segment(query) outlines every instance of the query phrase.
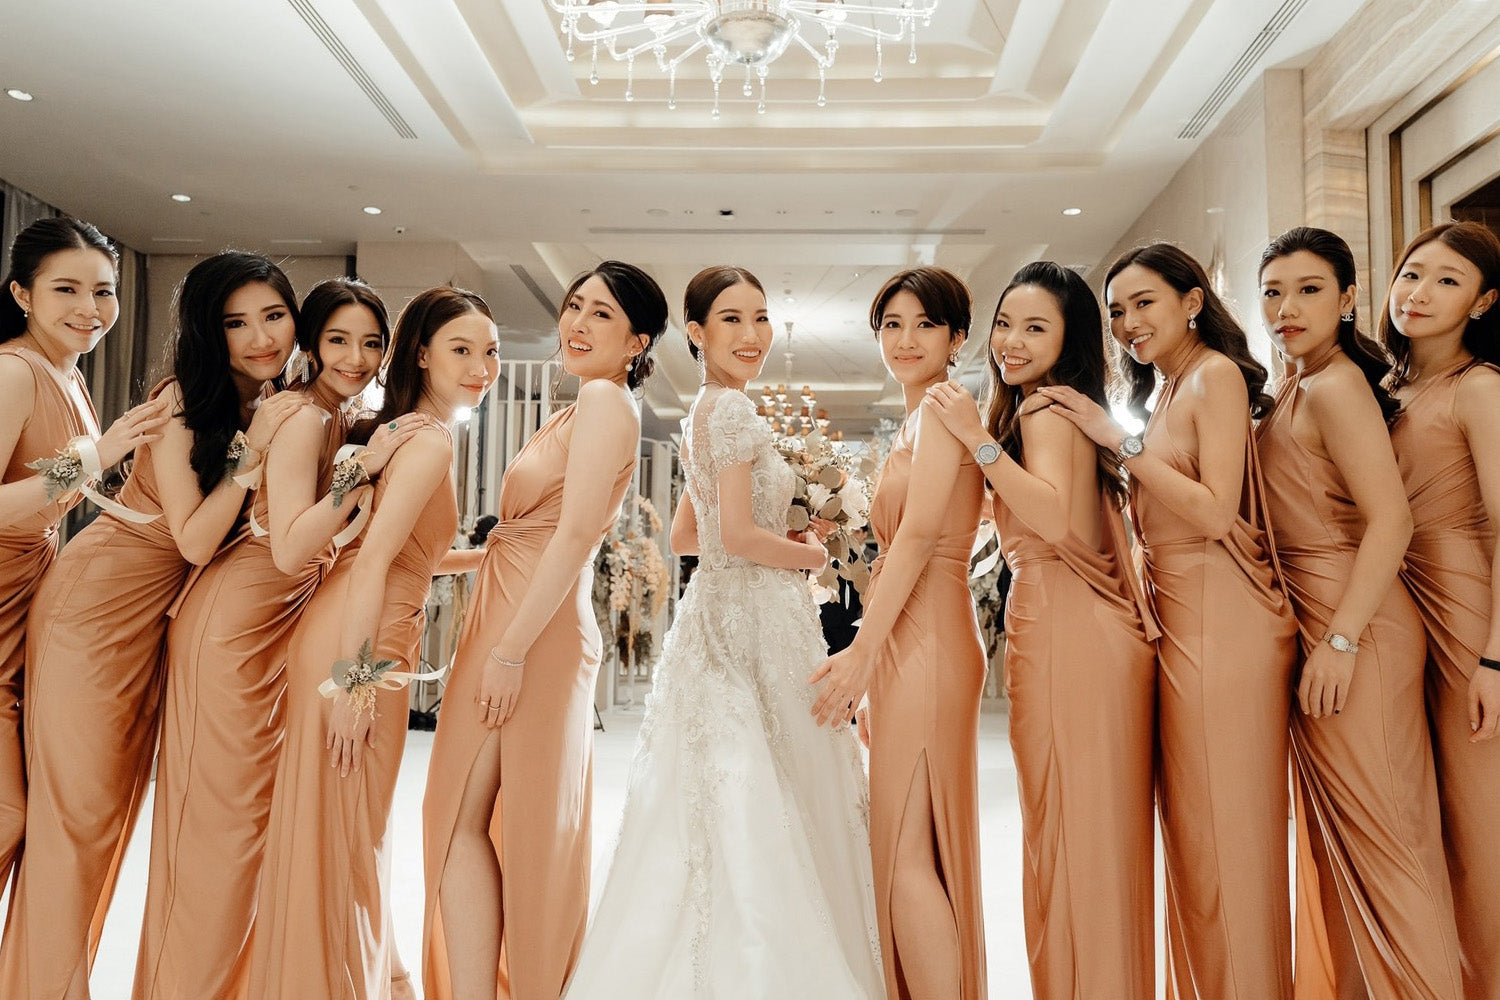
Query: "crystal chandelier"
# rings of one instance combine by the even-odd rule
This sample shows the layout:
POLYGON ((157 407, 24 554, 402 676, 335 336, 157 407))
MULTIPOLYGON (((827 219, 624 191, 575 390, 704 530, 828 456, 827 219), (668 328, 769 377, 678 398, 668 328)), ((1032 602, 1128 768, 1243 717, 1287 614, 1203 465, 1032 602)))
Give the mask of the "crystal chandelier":
MULTIPOLYGON (((757 407, 757 413, 766 420, 774 434, 787 437, 807 437, 815 428, 825 434, 829 423, 827 410, 818 408, 815 393, 809 385, 802 385, 800 396, 790 391, 785 383, 773 387, 763 387, 760 391, 761 405, 757 407)), ((833 440, 842 440, 842 432, 834 432, 833 440)))
POLYGON ((589 83, 597 84, 600 47, 611 57, 627 64, 626 101, 634 100, 634 70, 637 57, 654 57, 658 69, 668 77, 668 108, 676 109, 676 73, 685 60, 703 51, 714 91, 713 117, 718 118, 720 89, 727 67, 744 66, 743 96, 755 96, 752 75, 759 81, 758 113, 765 114, 766 82, 770 65, 794 44, 809 54, 817 65, 819 80, 817 106, 825 106, 826 72, 834 65, 842 35, 874 40, 876 59, 873 81, 881 82, 885 44, 908 42, 908 62, 916 63, 916 28, 928 26, 939 0, 642 0, 547 0, 560 16, 569 60, 575 59, 575 44, 590 45, 593 62, 589 83))

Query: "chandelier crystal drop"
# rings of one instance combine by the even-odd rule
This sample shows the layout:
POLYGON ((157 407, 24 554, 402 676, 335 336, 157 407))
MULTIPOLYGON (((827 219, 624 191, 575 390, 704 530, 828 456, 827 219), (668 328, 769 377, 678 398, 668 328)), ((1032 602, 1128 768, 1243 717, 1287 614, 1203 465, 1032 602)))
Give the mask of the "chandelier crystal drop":
POLYGON ((909 43, 908 62, 916 62, 916 30, 928 26, 940 0, 608 0, 547 0, 560 19, 569 61, 575 58, 575 44, 589 44, 594 67, 589 83, 598 84, 597 63, 600 50, 628 65, 627 100, 635 100, 634 75, 636 57, 653 57, 660 72, 668 77, 668 107, 675 110, 677 70, 687 60, 702 53, 714 88, 713 117, 718 118, 720 84, 728 67, 744 67, 745 79, 741 93, 747 98, 758 95, 758 110, 764 114, 767 76, 771 65, 790 48, 800 48, 816 62, 819 80, 817 106, 826 106, 825 79, 840 50, 840 36, 873 40, 877 52, 873 81, 882 81, 884 43, 909 43))

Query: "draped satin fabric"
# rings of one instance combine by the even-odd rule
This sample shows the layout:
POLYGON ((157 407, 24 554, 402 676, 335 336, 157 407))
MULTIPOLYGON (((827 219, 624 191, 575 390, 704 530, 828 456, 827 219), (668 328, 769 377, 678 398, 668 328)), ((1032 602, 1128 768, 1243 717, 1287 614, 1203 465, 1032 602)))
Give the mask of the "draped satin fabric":
MULTIPOLYGON (((594 542, 573 587, 527 653, 522 694, 511 717, 500 729, 502 773, 490 834, 502 874, 503 936, 499 995, 517 1000, 557 1000, 582 947, 590 897, 593 698, 603 645, 592 602, 594 542)), ((575 411, 570 405, 542 424, 507 469, 501 487, 499 522, 490 534, 459 642, 435 738, 424 806, 426 910, 423 971, 425 996, 432 1000, 452 997, 440 891, 462 796, 475 761, 490 732, 475 709, 486 659, 509 625, 561 517, 564 480, 575 411)), ((598 541, 610 529, 635 472, 635 456, 616 471, 598 541)))
POLYGON ((1500 1000, 1500 806, 1500 738, 1471 745, 1467 701, 1470 679, 1486 646, 1490 632, 1495 527, 1486 512, 1472 452, 1453 411, 1459 383, 1482 365, 1467 361, 1434 375, 1404 401, 1404 412, 1392 429, 1392 438, 1416 525, 1401 574, 1414 599, 1427 634, 1426 697, 1430 716, 1447 860, 1452 882, 1462 954, 1465 1000, 1500 1000))
MULTIPOLYGON (((1211 540, 1137 481, 1131 485, 1135 521, 1143 541, 1148 592, 1160 628, 1158 690, 1159 753, 1158 800, 1166 870, 1168 991, 1179 1000, 1287 1000, 1292 990, 1289 883, 1288 725, 1297 625, 1275 579, 1262 504, 1253 434, 1247 427, 1245 476, 1237 517, 1225 537, 1211 540)), ((1146 448, 1187 477, 1200 479, 1197 460, 1174 443, 1167 419, 1181 379, 1189 377, 1195 365, 1165 383, 1145 436, 1146 448)))
POLYGON ((1033 991, 1038 1000, 1080 1000, 1093 997, 1138 1000, 1155 999, 1154 870, 1153 803, 1157 629, 1145 607, 1133 570, 1121 512, 1101 490, 1099 514, 1103 535, 1100 547, 1088 546, 1071 531, 1059 543, 1046 542, 997 497, 994 512, 1005 559, 1014 574, 1006 606, 1006 687, 1010 702, 1010 740, 1016 764, 1023 837, 1023 908, 1033 991))
MULTIPOLYGON (((1394 581, 1364 632, 1356 638, 1359 648, 1346 704, 1339 715, 1316 719, 1294 709, 1291 732, 1306 834, 1317 838, 1313 870, 1297 873, 1310 886, 1331 882, 1335 892, 1302 890, 1298 905, 1320 907, 1323 922, 1344 921, 1329 934, 1329 952, 1351 942, 1369 995, 1377 1000, 1460 1000, 1457 934, 1441 840, 1438 801, 1423 694, 1424 634, 1415 606, 1400 581, 1394 581), (1339 902, 1331 911, 1321 904, 1332 896, 1339 902)), ((1303 447, 1293 432, 1305 380, 1324 371, 1336 354, 1282 384, 1275 409, 1260 428, 1258 439, 1280 565, 1299 622, 1304 655, 1310 655, 1324 640, 1351 575, 1366 523, 1334 462, 1303 447)), ((1348 956, 1328 955, 1335 983, 1355 964, 1348 956)), ((1298 937, 1299 969, 1318 943, 1298 937)), ((1298 998, 1322 995, 1315 981, 1306 988, 1299 981, 1298 998)))
MULTIPOLYGON (((292 629, 332 562, 332 545, 293 575, 283 574, 274 564, 269 536, 257 536, 246 521, 227 546, 189 585, 167 629, 167 673, 153 815, 150 872, 134 990, 135 999, 189 997, 229 1000, 245 997, 251 940, 272 789, 282 738, 286 651, 292 629)), ((346 437, 349 423, 335 404, 312 393, 311 398, 326 414, 324 438, 315 471, 316 495, 321 497, 330 483, 334 456, 346 437)), ((270 525, 267 489, 263 484, 250 499, 256 524, 270 525)))
MULTIPOLYGON (((24 835, 26 792, 21 719, 27 620, 33 597, 57 553, 57 525, 82 498, 77 491, 56 499, 36 512, 0 528, 0 889, 8 882, 24 835)), ((38 474, 27 463, 52 457, 74 437, 99 434, 97 418, 81 375, 74 369, 63 375, 33 349, 11 342, 0 347, 0 356, 14 356, 27 364, 34 382, 34 405, 24 423, 0 482, 8 484, 28 479, 38 474)))
MULTIPOLYGON (((365 747, 362 766, 343 777, 331 767, 325 746, 333 702, 318 693, 335 660, 356 653, 342 645, 349 588, 356 572, 363 535, 344 547, 291 633, 287 653, 285 733, 271 797, 259 904, 249 968, 249 996, 255 1000, 383 1000, 390 995, 393 945, 390 916, 391 811, 409 721, 407 689, 378 690, 371 742, 365 747)), ((389 568, 373 651, 375 660, 397 660, 396 671, 418 671, 426 605, 435 569, 454 543, 459 516, 451 473, 436 487, 389 568)), ((401 448, 452 446, 448 429, 435 423, 401 448)), ((399 480, 386 473, 376 480, 372 509, 399 480)))
MULTIPOLYGON (((81 960, 92 963, 123 855, 147 788, 158 729, 168 611, 190 573, 164 517, 140 525, 104 512, 65 546, 34 596, 28 630, 24 728, 29 780, 26 847, 15 886, 10 920, 0 953, 0 997, 62 997, 81 960)), ((130 509, 148 515, 162 512, 151 447, 138 448, 131 471, 118 499, 130 509)))
MULTIPOLYGON (((982 1000, 987 994, 980 874, 977 773, 977 746, 979 711, 987 665, 967 580, 970 553, 978 530, 983 499, 983 475, 967 455, 958 472, 936 549, 912 590, 880 654, 868 698, 870 726, 870 832, 879 925, 887 991, 892 1000, 908 998, 900 968, 901 958, 893 936, 891 908, 897 845, 903 835, 933 837, 941 876, 951 902, 961 964, 959 1000, 982 1000), (934 827, 931 833, 904 830, 906 805, 918 785, 930 796, 934 827)), ((876 562, 865 607, 878 592, 886 552, 906 512, 914 449, 903 429, 888 456, 871 509, 870 524, 883 552, 876 562)))

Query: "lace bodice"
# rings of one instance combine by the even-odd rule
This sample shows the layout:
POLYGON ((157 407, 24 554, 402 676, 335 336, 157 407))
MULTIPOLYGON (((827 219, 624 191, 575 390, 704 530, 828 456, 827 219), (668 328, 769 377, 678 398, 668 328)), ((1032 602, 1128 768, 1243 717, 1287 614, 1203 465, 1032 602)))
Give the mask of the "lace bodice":
POLYGON ((751 461, 752 515, 757 526, 779 533, 783 533, 795 483, 795 476, 774 447, 769 428, 748 397, 739 391, 709 387, 697 399, 686 423, 689 443, 685 464, 685 485, 697 519, 701 569, 751 565, 748 560, 728 555, 723 549, 717 488, 718 478, 724 468, 751 461))

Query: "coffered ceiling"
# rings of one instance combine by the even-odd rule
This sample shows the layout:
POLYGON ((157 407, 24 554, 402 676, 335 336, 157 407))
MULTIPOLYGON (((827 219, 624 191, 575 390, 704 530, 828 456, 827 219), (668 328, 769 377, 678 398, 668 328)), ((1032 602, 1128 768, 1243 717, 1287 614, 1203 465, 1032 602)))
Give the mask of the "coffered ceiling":
MULTIPOLYGON (((779 336, 766 375, 784 378, 785 322, 794 322, 792 381, 812 384, 845 426, 857 431, 894 400, 863 317, 875 289, 894 269, 925 261, 951 267, 973 283, 981 330, 1003 281, 1020 263, 1043 256, 1091 268, 1265 67, 1304 62, 1361 4, 1349 0, 943 0, 910 65, 904 45, 885 50, 878 84, 871 46, 845 41, 818 108, 816 65, 793 49, 771 67, 765 115, 728 75, 716 120, 704 63, 683 66, 672 111, 654 60, 638 61, 628 102, 624 66, 601 55, 594 84, 586 45, 568 61, 557 18, 544 0, 157 0, 146 4, 51 0, 8 11, 0 41, 0 85, 32 92, 29 104, 0 98, 0 177, 89 220, 145 253, 204 253, 232 244, 284 255, 347 254, 373 242, 457 241, 479 266, 514 357, 544 357, 555 341, 544 299, 555 298, 570 275, 605 256, 637 262, 655 274, 674 301, 698 267, 725 262, 747 266, 765 279, 779 336)), ((696 387, 696 373, 678 344, 666 347, 666 377, 648 396, 659 416, 669 419, 696 387)))

